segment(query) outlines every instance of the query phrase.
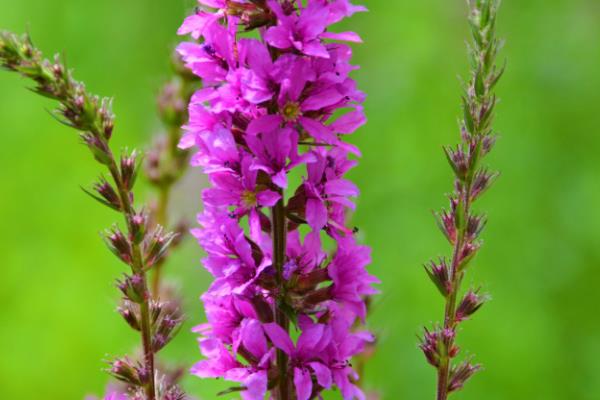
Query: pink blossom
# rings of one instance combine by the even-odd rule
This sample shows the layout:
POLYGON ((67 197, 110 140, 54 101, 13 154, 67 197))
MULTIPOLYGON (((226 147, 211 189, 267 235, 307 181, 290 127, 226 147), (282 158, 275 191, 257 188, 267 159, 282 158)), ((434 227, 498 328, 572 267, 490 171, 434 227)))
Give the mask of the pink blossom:
POLYGON ((285 378, 296 390, 297 400, 310 400, 336 385, 346 400, 365 398, 355 384, 357 377, 348 362, 372 336, 354 331, 353 325, 365 317, 364 297, 376 293, 372 286, 377 280, 366 271, 370 260, 369 248, 357 244, 346 217, 360 191, 345 175, 355 164, 359 149, 343 140, 366 122, 362 104, 365 97, 349 74, 358 67, 351 65, 351 47, 335 41, 360 42, 356 33, 331 31, 331 25, 365 8, 342 0, 278 1, 245 1, 201 0, 199 10, 185 21, 180 31, 201 41, 181 43, 178 50, 187 67, 202 79, 205 86, 194 94, 189 107, 190 118, 179 146, 194 151, 190 162, 205 171, 211 186, 203 191, 204 212, 198 216, 199 227, 192 232, 207 255, 201 262, 215 279, 202 297, 208 322, 196 327, 204 360, 192 367, 192 373, 203 378, 222 378, 239 384, 243 399, 260 400, 285 378), (295 323, 300 332, 296 342, 273 318, 282 312, 295 323), (283 212, 283 247, 277 247, 273 215, 278 206, 283 212), (238 38, 239 25, 258 29, 259 38, 238 38), (329 235, 336 245, 329 257, 321 236, 329 235), (278 366, 276 353, 288 355, 288 365, 278 366))

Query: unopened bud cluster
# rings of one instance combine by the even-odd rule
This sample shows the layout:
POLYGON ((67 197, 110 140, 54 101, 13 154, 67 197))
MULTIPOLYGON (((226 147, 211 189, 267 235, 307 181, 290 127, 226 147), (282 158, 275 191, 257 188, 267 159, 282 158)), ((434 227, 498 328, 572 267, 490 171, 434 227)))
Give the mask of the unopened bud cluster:
POLYGON ((174 395, 180 393, 178 389, 167 387, 161 388, 155 384, 160 377, 154 365, 154 355, 172 339, 182 321, 182 316, 176 307, 153 300, 146 281, 146 273, 163 258, 176 235, 165 231, 161 226, 148 227, 149 215, 145 210, 135 211, 133 189, 140 165, 137 151, 123 153, 120 159, 116 159, 109 146, 114 126, 114 117, 111 110, 111 100, 90 95, 83 84, 74 80, 71 73, 57 56, 53 62, 43 58, 41 52, 33 46, 29 37, 2 32, 0 36, 0 65, 36 82, 35 92, 59 101, 60 107, 53 113, 59 121, 79 131, 83 142, 90 150, 96 160, 106 168, 111 180, 101 176, 87 193, 102 204, 122 214, 125 220, 126 230, 115 225, 103 235, 107 246, 115 256, 131 268, 116 284, 123 297, 122 305, 117 309, 131 329, 141 332, 143 355, 140 361, 132 361, 127 357, 120 358, 110 363, 110 373, 130 386, 133 398, 148 400, 180 399, 174 395))
POLYGON ((162 87, 157 99, 158 114, 165 128, 165 132, 155 137, 146 157, 145 168, 145 173, 151 183, 160 190, 168 191, 184 173, 187 169, 189 158, 189 151, 177 147, 182 135, 182 126, 187 122, 188 116, 187 106, 194 91, 198 86, 199 78, 188 71, 183 65, 179 55, 175 53, 172 62, 175 75, 162 87))
POLYGON ((431 365, 438 369, 438 400, 445 400, 450 393, 463 387, 464 383, 480 368, 468 360, 456 365, 451 361, 460 353, 455 341, 458 324, 470 318, 487 301, 487 296, 479 294, 479 290, 469 290, 460 298, 460 289, 465 273, 481 246, 479 238, 487 219, 473 212, 471 207, 490 186, 498 175, 482 165, 483 158, 493 149, 496 139, 492 126, 496 101, 494 89, 504 70, 496 67, 496 56, 502 44, 495 36, 495 27, 498 4, 497 0, 469 0, 471 29, 473 42, 469 49, 472 65, 471 75, 466 85, 463 100, 463 116, 461 126, 461 143, 454 147, 445 147, 444 152, 454 174, 454 192, 449 196, 450 207, 436 214, 437 223, 454 250, 450 259, 443 257, 424 266, 426 272, 445 300, 445 311, 443 323, 425 331, 420 347, 431 365))

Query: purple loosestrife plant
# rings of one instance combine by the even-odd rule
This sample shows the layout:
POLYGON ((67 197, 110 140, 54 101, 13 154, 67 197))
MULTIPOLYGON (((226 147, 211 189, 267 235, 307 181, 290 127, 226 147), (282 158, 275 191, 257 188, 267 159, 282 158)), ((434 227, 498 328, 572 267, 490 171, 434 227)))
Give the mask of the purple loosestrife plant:
POLYGON ((444 150, 455 175, 454 190, 450 196, 450 209, 437 214, 438 224, 453 248, 451 260, 442 258, 425 266, 427 273, 445 300, 444 323, 425 332, 420 346, 429 362, 438 370, 437 400, 446 400, 449 394, 462 388, 464 384, 480 367, 468 359, 458 364, 453 362, 459 351, 456 341, 457 326, 477 311, 488 298, 472 288, 461 296, 461 284, 473 258, 480 248, 479 236, 485 224, 485 217, 474 212, 472 206, 495 180, 498 174, 488 171, 482 164, 483 159, 491 150, 497 138, 492 126, 497 100, 493 91, 505 68, 496 67, 496 56, 502 46, 495 33, 499 0, 469 0, 470 14, 469 19, 473 41, 469 48, 471 59, 471 76, 466 84, 463 99, 463 118, 461 122, 461 143, 454 148, 448 147, 444 150))
POLYGON ((194 94, 189 109, 190 119, 179 147, 197 149, 190 163, 202 167, 212 185, 202 193, 205 209, 199 217, 200 228, 192 231, 207 254, 202 264, 216 278, 202 298, 209 323, 199 326, 201 353, 207 358, 194 366, 191 373, 204 378, 220 378, 239 383, 227 392, 239 391, 245 400, 262 400, 267 392, 279 400, 306 400, 318 397, 322 391, 337 386, 345 399, 364 398, 349 360, 373 339, 370 333, 354 329, 355 320, 366 318, 365 296, 376 293, 372 286, 377 280, 367 272, 371 250, 358 244, 346 222, 346 211, 355 207, 349 198, 358 196, 358 188, 344 176, 357 162, 350 157, 360 151, 342 139, 365 123, 362 105, 365 96, 348 74, 357 67, 350 65, 351 49, 345 42, 361 42, 353 32, 333 33, 329 27, 365 7, 352 5, 348 0, 312 0, 307 2, 284 0, 199 0, 200 5, 178 30, 201 42, 184 42, 178 49, 189 69, 202 79, 205 87, 194 94), (298 187, 292 187, 290 173, 303 174, 298 187), (244 38, 244 33, 256 29, 257 36, 244 38), (329 255, 325 243, 335 243, 329 255))
MULTIPOLYGON (((117 286, 124 298, 118 311, 133 330, 140 332, 143 352, 141 360, 135 361, 127 356, 110 361, 110 373, 129 386, 128 397, 138 400, 180 400, 185 398, 183 393, 157 372, 155 365, 155 355, 173 338, 182 320, 180 312, 170 304, 152 298, 147 283, 147 274, 162 258, 175 237, 173 233, 165 232, 161 226, 149 227, 149 214, 142 208, 138 210, 134 207, 133 190, 139 167, 138 153, 124 151, 120 158, 115 157, 109 146, 114 126, 114 116, 111 110, 111 100, 106 98, 101 99, 88 93, 83 84, 74 80, 71 73, 57 56, 53 62, 43 58, 41 52, 35 48, 28 36, 20 37, 7 32, 0 32, 0 64, 7 70, 16 72, 35 81, 34 92, 60 102, 60 107, 53 113, 58 121, 81 132, 80 136, 83 142, 91 151, 96 161, 106 168, 112 183, 102 175, 91 191, 85 191, 102 204, 122 214, 127 228, 123 231, 116 225, 104 234, 104 239, 108 247, 119 259, 130 267, 130 271, 118 281, 117 286)), ((126 397, 118 392, 107 394, 106 399, 120 399, 126 397)))

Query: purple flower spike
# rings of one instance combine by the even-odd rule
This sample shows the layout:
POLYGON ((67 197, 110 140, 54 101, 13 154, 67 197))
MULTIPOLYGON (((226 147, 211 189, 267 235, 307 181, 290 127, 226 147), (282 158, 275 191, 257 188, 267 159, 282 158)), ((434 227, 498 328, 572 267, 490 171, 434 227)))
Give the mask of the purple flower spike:
POLYGON ((358 163, 352 157, 361 153, 342 139, 366 123, 362 105, 365 97, 348 74, 358 68, 350 64, 352 50, 345 42, 361 42, 357 33, 331 31, 331 25, 366 8, 352 4, 347 0, 313 0, 306 2, 283 0, 201 0, 197 13, 187 18, 179 31, 201 41, 181 43, 177 49, 187 67, 204 81, 204 87, 195 93, 189 105, 190 118, 179 147, 196 149, 190 162, 207 173, 210 185, 202 194, 205 210, 198 218, 201 227, 192 232, 207 254, 203 264, 215 279, 203 297, 208 323, 194 329, 201 335, 200 346, 205 359, 193 366, 192 373, 203 378, 221 378, 238 383, 228 391, 240 392, 243 399, 260 400, 268 393, 281 400, 320 398, 323 391, 337 386, 345 400, 366 398, 356 384, 359 378, 348 362, 374 340, 371 334, 357 329, 366 316, 365 298, 377 292, 372 285, 378 282, 366 269, 370 261, 370 249, 357 243, 345 214, 355 207, 352 199, 360 195, 357 186, 346 178, 346 173, 358 163), (238 38, 239 29, 251 30, 257 28, 260 39, 238 38), (327 234, 335 244, 331 255, 323 248, 327 234), (291 172, 302 179, 289 179, 291 172))

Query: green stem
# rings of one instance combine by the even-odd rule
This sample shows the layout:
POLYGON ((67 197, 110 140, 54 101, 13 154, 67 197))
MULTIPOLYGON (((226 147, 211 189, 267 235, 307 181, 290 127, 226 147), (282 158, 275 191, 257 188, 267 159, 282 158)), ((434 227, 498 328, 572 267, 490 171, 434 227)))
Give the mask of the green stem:
MULTIPOLYGON (((161 226, 166 227, 168 220, 167 213, 170 195, 170 185, 164 185, 159 190, 159 195, 156 212, 156 224, 161 226)), ((161 273, 164 262, 161 259, 154 267, 154 272, 152 280, 152 292, 155 298, 158 298, 160 291, 161 273)))

